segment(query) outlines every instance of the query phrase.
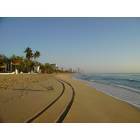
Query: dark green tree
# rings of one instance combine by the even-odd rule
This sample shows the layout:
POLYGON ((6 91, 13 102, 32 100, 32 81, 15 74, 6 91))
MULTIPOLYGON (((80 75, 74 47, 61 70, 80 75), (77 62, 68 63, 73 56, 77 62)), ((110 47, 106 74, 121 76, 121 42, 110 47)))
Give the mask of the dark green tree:
POLYGON ((26 55, 26 57, 29 61, 32 60, 33 56, 33 52, 31 48, 29 47, 27 47, 24 52, 26 55))
POLYGON ((36 51, 33 56, 35 60, 36 59, 40 57, 40 52, 38 51, 36 51))

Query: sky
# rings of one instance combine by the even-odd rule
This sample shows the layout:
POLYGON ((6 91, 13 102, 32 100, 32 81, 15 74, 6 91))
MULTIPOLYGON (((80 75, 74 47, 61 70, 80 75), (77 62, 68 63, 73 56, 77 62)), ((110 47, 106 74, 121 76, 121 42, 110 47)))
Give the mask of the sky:
POLYGON ((10 56, 13 54, 25 56, 24 52, 25 48, 29 46, 34 50, 37 50, 41 52, 41 57, 40 55, 39 61, 43 63, 47 62, 51 63, 55 63, 61 67, 78 69, 79 67, 82 72, 93 73, 140 73, 140 18, 58 18, 60 17, 54 18, 14 18, 0 18, 0 54, 4 54, 10 56))

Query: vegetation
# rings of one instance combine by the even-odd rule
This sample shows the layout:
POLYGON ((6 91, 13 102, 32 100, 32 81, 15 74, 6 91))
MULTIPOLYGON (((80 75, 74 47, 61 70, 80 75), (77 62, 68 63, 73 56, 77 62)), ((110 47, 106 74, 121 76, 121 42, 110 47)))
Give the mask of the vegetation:
POLYGON ((52 64, 46 63, 43 65, 41 65, 42 74, 43 73, 48 73, 51 74, 49 73, 58 72, 56 70, 56 66, 55 68, 52 64))
POLYGON ((28 47, 24 50, 25 56, 25 57, 13 55, 10 57, 8 57, 4 55, 0 54, 0 72, 15 72, 13 71, 18 70, 18 72, 22 72, 26 73, 33 72, 42 73, 40 72, 45 73, 50 73, 48 74, 52 73, 57 72, 55 73, 60 72, 71 72, 69 71, 64 71, 62 68, 61 70, 55 65, 57 64, 53 64, 47 63, 43 64, 37 61, 37 60, 40 56, 41 55, 39 51, 34 51, 29 47, 28 47))
POLYGON ((35 60, 36 59, 40 57, 40 52, 38 51, 36 51, 33 56, 35 60))
POLYGON ((31 60, 33 57, 33 53, 31 48, 27 47, 24 52, 26 54, 26 58, 28 61, 32 61, 31 60))

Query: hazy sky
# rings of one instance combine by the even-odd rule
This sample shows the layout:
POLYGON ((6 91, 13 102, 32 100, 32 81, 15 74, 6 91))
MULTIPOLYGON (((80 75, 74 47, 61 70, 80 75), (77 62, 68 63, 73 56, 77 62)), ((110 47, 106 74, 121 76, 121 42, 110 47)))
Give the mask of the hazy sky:
POLYGON ((0 18, 0 53, 9 56, 13 54, 20 55, 24 55, 23 50, 28 46, 32 48, 41 52, 41 56, 39 61, 44 62, 56 63, 60 66, 76 68, 80 67, 80 68, 86 72, 140 72, 140 18, 0 18))

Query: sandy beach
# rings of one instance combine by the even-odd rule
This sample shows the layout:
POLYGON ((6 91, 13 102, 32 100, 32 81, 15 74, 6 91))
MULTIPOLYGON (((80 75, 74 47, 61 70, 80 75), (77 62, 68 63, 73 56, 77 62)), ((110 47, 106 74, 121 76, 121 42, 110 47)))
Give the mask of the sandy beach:
POLYGON ((0 78, 0 122, 25 122, 35 114, 41 110, 53 100, 61 93, 62 87, 60 83, 55 80, 54 81, 53 75, 30 75, 26 74, 28 75, 1 75, 0 78))
POLYGON ((59 77, 71 83, 73 86, 76 92, 75 100, 71 109, 69 113, 65 119, 64 122, 71 122, 88 123, 92 122, 94 123, 101 122, 105 123, 104 122, 118 123, 140 122, 140 110, 127 103, 116 99, 110 96, 108 96, 103 93, 98 91, 89 85, 85 82, 82 82, 78 80, 73 80, 71 76, 72 75, 59 75, 59 77))
POLYGON ((113 122, 140 122, 140 110, 125 102, 116 99, 103 93, 98 91, 86 83, 81 81, 72 79, 72 74, 51 74, 53 75, 44 74, 24 75, 0 75, 0 122, 49 122, 47 123, 53 122, 76 123, 82 123, 113 122))

